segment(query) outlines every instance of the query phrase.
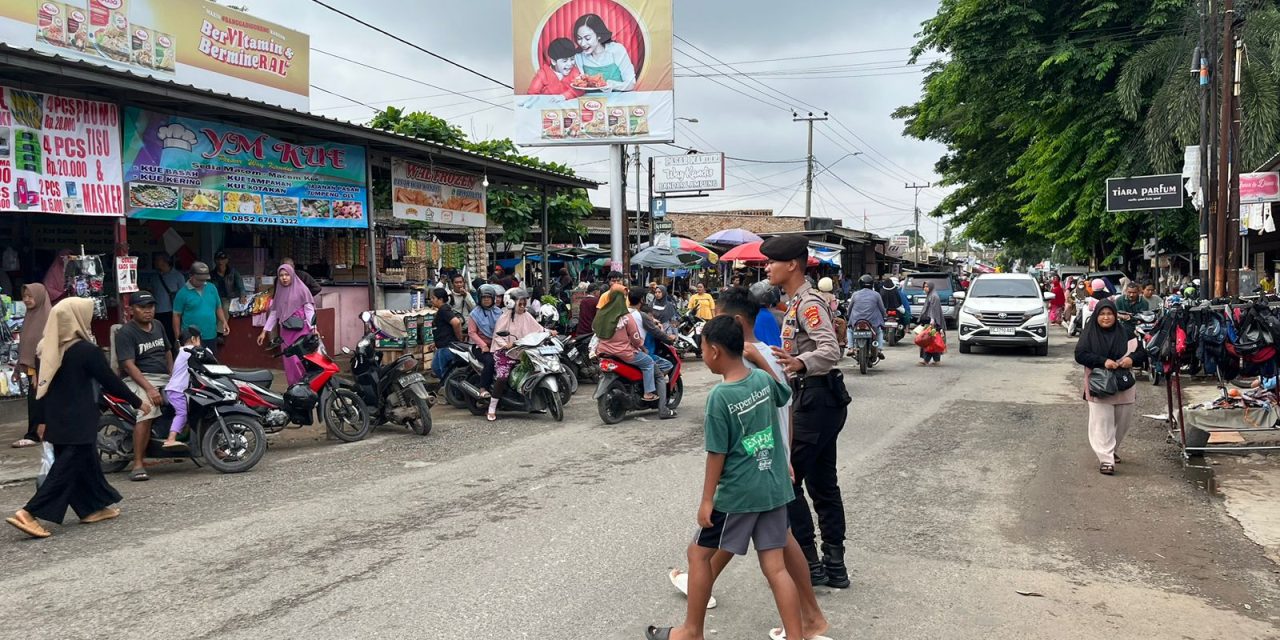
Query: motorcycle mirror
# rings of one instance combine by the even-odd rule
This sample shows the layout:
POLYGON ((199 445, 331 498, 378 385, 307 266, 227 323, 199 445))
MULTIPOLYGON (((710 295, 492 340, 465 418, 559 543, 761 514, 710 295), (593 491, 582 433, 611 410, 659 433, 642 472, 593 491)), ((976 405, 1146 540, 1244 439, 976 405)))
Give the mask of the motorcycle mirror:
POLYGON ((360 316, 363 322, 367 323, 371 321, 373 317, 373 313, 370 311, 363 311, 360 316))
POLYGON ((345 346, 342 348, 342 352, 346 355, 350 355, 352 352, 350 348, 345 346))

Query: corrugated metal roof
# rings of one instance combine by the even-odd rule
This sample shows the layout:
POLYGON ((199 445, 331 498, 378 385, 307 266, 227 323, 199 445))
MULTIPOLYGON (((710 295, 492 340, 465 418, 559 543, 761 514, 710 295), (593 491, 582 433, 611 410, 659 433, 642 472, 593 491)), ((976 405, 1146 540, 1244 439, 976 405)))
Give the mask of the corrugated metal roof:
POLYGON ((34 62, 41 60, 74 69, 103 75, 104 90, 108 85, 111 77, 184 92, 229 103, 259 110, 266 110, 332 128, 346 129, 354 136, 385 139, 387 143, 399 145, 418 152, 450 154, 474 161, 477 165, 488 165, 491 170, 496 166, 516 174, 539 178, 556 186, 595 189, 601 183, 563 173, 536 168, 467 150, 308 112, 234 96, 112 67, 27 48, 18 48, 0 43, 0 62, 22 67, 25 59, 34 62))

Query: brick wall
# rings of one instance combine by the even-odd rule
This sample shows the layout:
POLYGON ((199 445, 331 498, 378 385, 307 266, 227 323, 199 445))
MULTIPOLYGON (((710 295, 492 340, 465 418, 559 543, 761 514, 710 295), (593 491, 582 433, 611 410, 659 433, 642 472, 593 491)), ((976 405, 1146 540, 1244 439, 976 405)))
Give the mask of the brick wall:
POLYGON ((690 238, 699 242, 719 231, 736 228, 742 228, 757 234, 764 234, 804 230, 805 220, 801 217, 780 217, 772 215, 772 210, 747 210, 739 211, 684 213, 669 213, 666 218, 673 223, 674 228, 673 233, 690 238))

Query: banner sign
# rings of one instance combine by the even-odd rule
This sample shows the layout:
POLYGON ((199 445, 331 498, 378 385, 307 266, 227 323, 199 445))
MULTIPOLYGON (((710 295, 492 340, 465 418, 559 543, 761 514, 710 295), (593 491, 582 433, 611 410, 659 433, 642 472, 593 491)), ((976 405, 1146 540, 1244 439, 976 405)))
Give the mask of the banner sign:
POLYGON ((280 140, 260 132, 225 124, 155 113, 129 107, 124 112, 125 141, 123 155, 128 202, 127 216, 144 219, 339 228, 367 228, 366 160, 364 147, 328 143, 300 144, 280 140))
POLYGON ((1165 209, 1178 209, 1183 207, 1184 197, 1181 174, 1170 174, 1120 178, 1110 178, 1106 180, 1107 200, 1107 211, 1112 212, 1165 209))
POLYGON ((659 156, 654 158, 654 193, 691 192, 725 190, 725 158, 723 153, 700 153, 683 155, 659 156))
POLYGON ((673 0, 512 0, 513 12, 515 103, 515 142, 527 145, 595 145, 619 143, 673 142, 675 130, 673 55, 673 0))
POLYGON ((1264 203, 1280 201, 1280 173, 1274 172, 1264 172, 1262 173, 1243 173, 1239 175, 1240 204, 1246 204, 1264 203))
POLYGON ((134 293, 139 291, 138 282, 138 257, 134 256, 116 256, 115 261, 117 284, 117 290, 119 294, 130 293, 134 293))
POLYGON ((206 0, 0 0, 0 43, 23 49, 31 49, 104 66, 305 111, 309 108, 309 36, 206 0))
POLYGON ((113 104, 18 90, 0 86, 0 209, 42 213, 120 216, 124 214, 121 163, 119 107, 113 104))
POLYGON ((392 188, 393 208, 393 217, 402 219, 456 226, 482 228, 486 227, 486 190, 481 176, 453 172, 399 159, 392 159, 393 184, 392 188))

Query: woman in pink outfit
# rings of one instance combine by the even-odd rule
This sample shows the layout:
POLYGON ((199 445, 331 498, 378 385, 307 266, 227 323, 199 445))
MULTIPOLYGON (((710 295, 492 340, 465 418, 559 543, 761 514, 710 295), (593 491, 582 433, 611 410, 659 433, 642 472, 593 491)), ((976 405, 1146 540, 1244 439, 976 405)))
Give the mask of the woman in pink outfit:
MULTIPOLYGON (((286 264, 280 266, 277 272, 277 281, 267 320, 263 330, 258 337, 258 345, 264 344, 270 331, 279 326, 279 333, 285 349, 313 331, 312 320, 315 315, 314 298, 306 286, 298 279, 293 266, 286 264)), ((287 382, 291 387, 304 377, 305 370, 299 358, 285 355, 282 362, 287 382)))

